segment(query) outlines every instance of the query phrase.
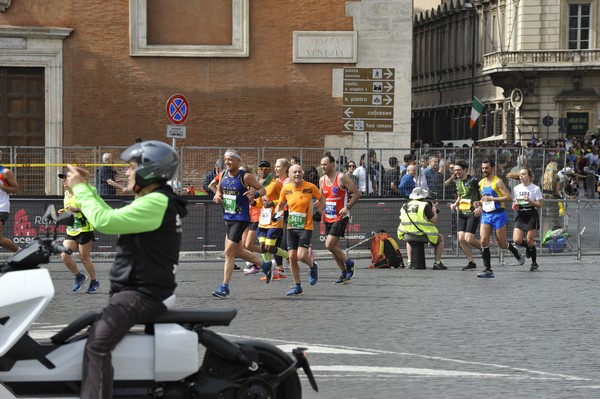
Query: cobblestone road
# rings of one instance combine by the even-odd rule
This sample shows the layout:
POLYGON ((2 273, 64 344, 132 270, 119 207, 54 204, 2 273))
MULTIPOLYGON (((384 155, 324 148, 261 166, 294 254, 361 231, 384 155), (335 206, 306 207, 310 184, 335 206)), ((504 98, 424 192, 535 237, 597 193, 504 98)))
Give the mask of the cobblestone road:
MULTIPOLYGON (((496 279, 478 279, 475 272, 462 272, 463 260, 446 260, 449 271, 383 270, 368 270, 361 266, 351 284, 337 287, 331 283, 338 276, 332 261, 322 261, 320 282, 312 288, 305 280, 303 297, 289 298, 283 296, 292 283, 290 278, 266 285, 256 276, 244 276, 240 271, 234 274, 231 299, 217 300, 209 294, 222 282, 221 262, 183 263, 179 269, 178 308, 210 308, 235 307, 240 312, 230 327, 215 329, 233 338, 253 337, 271 341, 288 352, 297 345, 309 347, 309 359, 320 387, 320 393, 313 393, 306 380, 302 377, 304 398, 336 399, 371 398, 490 398, 600 398, 599 292, 600 266, 588 258, 586 263, 573 263, 569 257, 544 257, 539 259, 540 271, 531 273, 528 266, 494 265, 496 279)), ((104 284, 102 291, 95 295, 68 292, 73 281, 62 264, 54 263, 49 266, 58 294, 35 328, 34 335, 39 337, 51 334, 80 314, 91 309, 100 309, 107 300, 108 285, 106 279, 109 264, 98 264, 98 273, 104 284)))

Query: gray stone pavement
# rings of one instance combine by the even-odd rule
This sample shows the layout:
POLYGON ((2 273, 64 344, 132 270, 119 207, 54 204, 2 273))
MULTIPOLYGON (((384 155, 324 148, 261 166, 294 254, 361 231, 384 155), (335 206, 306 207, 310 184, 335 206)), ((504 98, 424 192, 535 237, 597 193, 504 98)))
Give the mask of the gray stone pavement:
MULTIPOLYGON (((507 265, 493 264, 496 279, 478 279, 475 272, 464 272, 459 269, 466 263, 461 259, 446 259, 447 271, 394 269, 366 270, 367 260, 357 261, 357 273, 351 284, 336 287, 333 283, 338 274, 333 261, 319 261, 321 272, 317 286, 308 286, 307 269, 303 269, 304 296, 290 299, 284 295, 292 283, 291 277, 266 284, 256 276, 246 276, 236 271, 231 286, 231 299, 216 300, 210 295, 222 280, 222 263, 218 261, 183 263, 178 272, 178 308, 212 308, 235 307, 240 312, 230 327, 214 329, 234 339, 252 337, 271 341, 289 353, 294 346, 309 347, 309 358, 320 388, 320 393, 313 393, 303 375, 303 397, 324 399, 385 398, 600 398, 600 347, 597 343, 600 332, 599 290, 600 268, 593 257, 584 257, 584 263, 574 263, 571 256, 546 256, 539 259, 540 272, 529 272, 529 266, 515 266, 512 258, 506 258, 507 265)), ((109 263, 96 264, 104 286, 99 294, 71 293, 72 278, 61 263, 51 263, 48 268, 52 271, 57 295, 34 329, 33 336, 48 336, 80 314, 91 309, 100 309, 107 300, 108 284, 106 280, 109 263)), ((481 259, 475 258, 481 271, 481 259)))

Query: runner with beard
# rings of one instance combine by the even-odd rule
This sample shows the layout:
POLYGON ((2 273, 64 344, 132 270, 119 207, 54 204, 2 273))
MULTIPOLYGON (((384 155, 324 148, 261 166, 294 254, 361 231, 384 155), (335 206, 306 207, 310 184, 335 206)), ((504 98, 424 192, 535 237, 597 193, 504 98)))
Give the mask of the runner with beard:
POLYGON ((492 230, 494 230, 498 246, 502 249, 509 249, 520 265, 524 265, 525 259, 521 257, 517 249, 511 244, 507 242, 507 229, 508 217, 504 203, 508 201, 512 201, 512 197, 506 186, 500 178, 495 175, 495 161, 485 160, 482 163, 482 178, 479 183, 479 187, 481 195, 481 200, 479 206, 482 212, 480 231, 480 239, 482 250, 482 256, 485 270, 476 276, 483 278, 493 278, 494 274, 491 268, 491 256, 489 246, 492 230))
POLYGON ((325 248, 331 252, 336 263, 341 272, 340 277, 333 283, 338 284, 348 284, 354 275, 354 260, 348 257, 342 249, 340 243, 340 238, 344 237, 345 231, 350 219, 350 210, 358 201, 362 194, 346 174, 336 171, 334 158, 330 155, 322 158, 320 165, 323 171, 323 176, 320 180, 320 188, 325 198, 326 205, 324 217, 327 237, 326 236, 325 248), (349 194, 353 195, 349 200, 349 194))
POLYGON ((458 238, 462 249, 468 260, 468 264, 461 269, 465 271, 477 269, 474 261, 471 246, 481 250, 481 243, 476 237, 476 232, 479 225, 482 211, 479 205, 480 195, 477 177, 472 176, 467 173, 468 165, 463 161, 458 161, 454 166, 453 170, 455 178, 454 182, 456 187, 457 197, 456 201, 450 204, 450 208, 458 212, 457 223, 458 238))

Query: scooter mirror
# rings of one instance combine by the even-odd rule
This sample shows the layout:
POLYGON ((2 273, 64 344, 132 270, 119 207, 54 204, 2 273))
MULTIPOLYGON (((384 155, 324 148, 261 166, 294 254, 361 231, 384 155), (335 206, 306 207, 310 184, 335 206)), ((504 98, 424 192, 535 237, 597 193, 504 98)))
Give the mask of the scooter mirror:
POLYGON ((58 215, 55 221, 57 225, 72 225, 74 222, 74 218, 73 214, 69 211, 65 211, 65 212, 58 215))
POLYGON ((50 219, 54 221, 56 221, 57 217, 57 213, 54 205, 52 204, 50 204, 47 208, 43 217, 44 220, 48 220, 50 219))

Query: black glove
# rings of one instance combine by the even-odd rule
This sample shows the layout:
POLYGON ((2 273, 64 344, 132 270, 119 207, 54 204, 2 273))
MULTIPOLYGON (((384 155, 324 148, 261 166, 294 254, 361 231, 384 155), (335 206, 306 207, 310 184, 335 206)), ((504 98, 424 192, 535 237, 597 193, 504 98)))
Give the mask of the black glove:
POLYGON ((320 212, 315 212, 313 216, 313 221, 317 222, 321 222, 322 218, 322 216, 320 212))
POLYGON ((279 221, 284 218, 283 217, 284 212, 282 211, 280 211, 272 215, 271 219, 274 223, 275 222, 279 221))

